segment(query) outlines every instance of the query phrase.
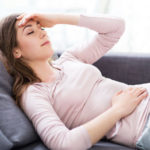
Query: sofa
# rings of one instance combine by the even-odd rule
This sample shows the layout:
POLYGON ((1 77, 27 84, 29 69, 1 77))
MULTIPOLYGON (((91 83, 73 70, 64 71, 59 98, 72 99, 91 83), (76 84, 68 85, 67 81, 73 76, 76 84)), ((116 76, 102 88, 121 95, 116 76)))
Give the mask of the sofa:
MULTIPOLYGON (((12 92, 13 78, 7 72, 2 61, 0 61, 0 150, 49 150, 43 143, 40 138, 37 134, 30 121, 21 109, 16 105, 12 96, 12 92)), ((135 53, 116 53, 108 53, 106 54, 96 62, 92 64, 99 68, 103 75, 103 76, 129 84, 136 84, 145 83, 150 81, 150 54, 146 54, 142 53, 139 54, 135 53)), ((133 148, 125 147, 127 146, 117 144, 107 140, 103 138, 103 139, 98 142, 88 150, 133 150, 133 148)), ((60 57, 61 53, 57 53, 54 55, 60 57)))

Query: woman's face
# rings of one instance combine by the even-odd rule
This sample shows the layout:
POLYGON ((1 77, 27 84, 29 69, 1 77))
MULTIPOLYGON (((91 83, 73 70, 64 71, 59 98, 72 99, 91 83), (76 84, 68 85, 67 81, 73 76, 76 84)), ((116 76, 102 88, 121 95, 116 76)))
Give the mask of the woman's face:
POLYGON ((19 21, 16 22, 17 37, 18 47, 14 49, 14 54, 16 58, 18 58, 23 57, 26 61, 30 62, 37 61, 46 60, 52 56, 53 54, 53 50, 51 46, 51 44, 48 38, 46 31, 43 30, 38 22, 31 20, 24 26, 20 27, 18 27, 18 25, 19 21))

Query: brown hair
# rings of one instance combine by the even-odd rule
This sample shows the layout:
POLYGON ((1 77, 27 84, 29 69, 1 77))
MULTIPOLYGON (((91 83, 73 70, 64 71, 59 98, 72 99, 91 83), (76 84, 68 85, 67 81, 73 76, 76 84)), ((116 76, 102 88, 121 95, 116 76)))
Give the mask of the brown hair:
POLYGON ((16 17, 20 15, 21 14, 12 14, 14 15, 10 15, 5 18, 1 20, 0 25, 0 49, 2 53, 3 62, 8 72, 14 79, 13 87, 12 88, 13 96, 17 105, 20 106, 19 100, 20 100, 23 93, 28 86, 36 82, 41 82, 41 79, 37 77, 33 70, 28 64, 23 61, 23 58, 18 58, 16 59, 13 54, 13 49, 18 45, 17 41, 16 32, 16 26, 15 28, 16 21, 16 17))

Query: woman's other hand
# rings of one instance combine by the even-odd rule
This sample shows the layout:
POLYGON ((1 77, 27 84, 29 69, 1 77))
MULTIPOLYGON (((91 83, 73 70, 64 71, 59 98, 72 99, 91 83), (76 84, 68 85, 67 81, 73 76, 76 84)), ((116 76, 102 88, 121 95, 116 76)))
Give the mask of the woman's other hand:
POLYGON ((25 25, 28 21, 32 20, 36 21, 40 21, 39 22, 42 27, 52 27, 57 24, 58 20, 58 15, 56 14, 48 14, 32 13, 28 13, 26 14, 25 13, 21 14, 21 15, 17 17, 17 20, 19 20, 18 26, 20 27, 25 25))
POLYGON ((112 107, 113 107, 117 110, 118 110, 121 116, 121 118, 126 116, 132 113, 135 109, 140 103, 143 100, 148 96, 148 92, 147 92, 146 88, 142 87, 132 87, 128 88, 124 90, 122 90, 116 93, 112 98, 112 107))

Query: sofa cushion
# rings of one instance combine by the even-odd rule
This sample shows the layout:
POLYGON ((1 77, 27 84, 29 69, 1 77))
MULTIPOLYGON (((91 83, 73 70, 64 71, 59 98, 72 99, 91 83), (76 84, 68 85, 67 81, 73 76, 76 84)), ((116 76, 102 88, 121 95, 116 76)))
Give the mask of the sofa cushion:
POLYGON ((13 145, 7 138, 0 129, 0 148, 3 150, 9 150, 13 145))
POLYGON ((0 132, 1 130, 0 134, 3 134, 3 136, 0 136, 0 139, 4 141, 6 141, 3 143, 4 145, 7 141, 9 144, 6 146, 13 146, 11 147, 21 146, 25 145, 37 140, 39 138, 33 127, 31 122, 28 119, 22 110, 16 105, 14 100, 12 97, 12 91, 13 78, 9 75, 4 66, 2 62, 0 60, 0 132))
POLYGON ((108 142, 104 142, 103 141, 99 142, 92 146, 89 150, 135 150, 133 148, 127 147, 122 145, 116 144, 112 142, 113 143, 106 141, 108 142))
POLYGON ((50 149, 49 149, 44 145, 42 141, 37 141, 39 142, 35 142, 30 144, 23 147, 19 147, 11 150, 52 150, 50 149))

